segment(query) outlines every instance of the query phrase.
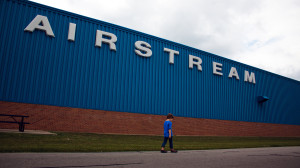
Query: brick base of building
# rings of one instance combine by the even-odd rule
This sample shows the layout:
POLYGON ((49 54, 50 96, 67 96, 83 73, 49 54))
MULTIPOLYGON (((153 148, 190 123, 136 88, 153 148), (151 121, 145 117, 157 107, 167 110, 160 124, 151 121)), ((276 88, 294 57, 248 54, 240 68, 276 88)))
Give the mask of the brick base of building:
MULTIPOLYGON (((97 110, 63 107, 43 105, 20 103, 0 101, 0 114, 30 115, 30 117, 25 119, 25 121, 31 123, 25 126, 25 129, 38 130, 72 132, 101 133, 99 134, 125 134, 158 135, 162 135, 163 129, 163 123, 167 116, 120 112, 97 110)), ((300 126, 298 125, 272 124, 251 122, 233 121, 210 119, 205 119, 181 117, 175 117, 173 124, 173 130, 176 135, 209 136, 265 136, 288 137, 300 137, 300 126)), ((0 123, 0 129, 18 129, 18 125, 14 124, 0 123)), ((10 120, 10 118, 1 116, 0 120, 10 120)))

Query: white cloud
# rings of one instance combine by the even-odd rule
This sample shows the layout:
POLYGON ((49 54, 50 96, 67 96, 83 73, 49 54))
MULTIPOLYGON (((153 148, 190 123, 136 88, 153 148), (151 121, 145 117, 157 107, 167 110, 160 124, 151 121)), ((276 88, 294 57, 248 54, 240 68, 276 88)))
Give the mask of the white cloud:
POLYGON ((140 31, 200 49, 275 73, 295 79, 300 81, 300 46, 300 22, 298 21, 300 17, 300 1, 294 0, 214 0, 207 1, 203 0, 104 0, 106 1, 98 0, 33 0, 37 2, 65 10, 101 20, 140 31))

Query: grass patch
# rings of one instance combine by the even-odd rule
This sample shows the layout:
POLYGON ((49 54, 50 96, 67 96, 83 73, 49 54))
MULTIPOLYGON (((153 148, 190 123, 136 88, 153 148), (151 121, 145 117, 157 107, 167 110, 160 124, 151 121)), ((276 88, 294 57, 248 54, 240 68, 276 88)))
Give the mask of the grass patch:
MULTIPOLYGON (((103 152, 126 151, 159 151, 163 138, 162 136, 153 136, 131 135, 106 135, 86 133, 69 133, 57 132, 56 135, 38 135, 30 134, 8 133, 0 133, 0 152, 103 152)), ((174 136, 174 147, 179 150, 190 150, 213 149, 240 148, 267 147, 294 146, 300 146, 300 137, 226 137, 218 137, 196 136, 174 136)))

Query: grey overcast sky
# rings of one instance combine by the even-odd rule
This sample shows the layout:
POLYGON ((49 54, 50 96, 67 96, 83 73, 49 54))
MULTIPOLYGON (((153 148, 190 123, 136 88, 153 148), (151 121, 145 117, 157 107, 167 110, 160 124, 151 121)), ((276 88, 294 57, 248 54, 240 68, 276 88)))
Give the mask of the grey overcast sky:
POLYGON ((224 57, 284 76, 300 81, 300 0, 31 0, 36 2, 71 12, 90 17, 132 29, 173 41, 215 54, 224 57))

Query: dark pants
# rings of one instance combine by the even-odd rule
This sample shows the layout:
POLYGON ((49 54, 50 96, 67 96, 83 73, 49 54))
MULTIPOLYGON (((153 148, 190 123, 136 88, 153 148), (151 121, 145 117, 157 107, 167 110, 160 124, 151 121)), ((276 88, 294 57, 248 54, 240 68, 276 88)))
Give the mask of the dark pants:
POLYGON ((173 142, 172 138, 174 137, 168 138, 170 137, 164 137, 164 140, 161 147, 165 147, 166 144, 169 139, 170 150, 171 149, 173 149, 173 142))

